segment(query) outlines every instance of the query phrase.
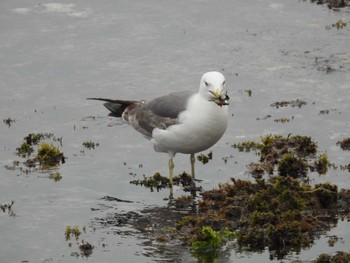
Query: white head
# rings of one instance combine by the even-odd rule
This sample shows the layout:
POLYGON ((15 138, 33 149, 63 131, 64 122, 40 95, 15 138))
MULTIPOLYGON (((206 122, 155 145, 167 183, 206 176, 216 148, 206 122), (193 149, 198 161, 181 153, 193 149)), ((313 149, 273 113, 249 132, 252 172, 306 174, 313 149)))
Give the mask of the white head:
POLYGON ((228 105, 229 96, 227 94, 225 79, 225 78, 220 72, 212 71, 213 72, 208 72, 203 75, 201 79, 199 92, 203 98, 204 98, 209 101, 211 101, 215 103, 219 106, 221 107, 225 105, 228 105))

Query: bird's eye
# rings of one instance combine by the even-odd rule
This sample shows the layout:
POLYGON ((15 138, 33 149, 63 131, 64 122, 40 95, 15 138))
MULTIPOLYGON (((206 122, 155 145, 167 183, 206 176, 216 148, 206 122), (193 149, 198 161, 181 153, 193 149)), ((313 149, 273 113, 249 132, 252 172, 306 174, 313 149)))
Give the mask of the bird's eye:
POLYGON ((210 85, 205 81, 204 82, 206 86, 208 86, 210 85))
POLYGON ((227 83, 224 81, 223 84, 224 85, 227 83))

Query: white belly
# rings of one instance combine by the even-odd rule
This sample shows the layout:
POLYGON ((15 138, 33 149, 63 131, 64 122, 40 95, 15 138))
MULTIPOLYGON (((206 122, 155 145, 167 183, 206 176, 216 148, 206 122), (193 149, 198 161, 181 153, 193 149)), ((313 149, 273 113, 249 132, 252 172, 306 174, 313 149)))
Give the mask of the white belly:
POLYGON ((188 154, 204 151, 214 145, 222 136, 227 128, 228 118, 228 111, 227 106, 219 106, 213 102, 208 101, 199 96, 199 94, 192 97, 188 110, 182 113, 179 118, 179 124, 171 126, 167 130, 158 129, 154 129, 152 136, 152 141, 154 145, 154 149, 159 152, 167 152, 174 155, 178 152, 188 154))

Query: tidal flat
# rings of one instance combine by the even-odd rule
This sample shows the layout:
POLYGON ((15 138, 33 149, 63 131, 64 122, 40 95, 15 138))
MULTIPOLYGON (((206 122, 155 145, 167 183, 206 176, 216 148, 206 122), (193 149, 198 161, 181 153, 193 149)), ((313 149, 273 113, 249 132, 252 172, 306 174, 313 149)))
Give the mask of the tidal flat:
POLYGON ((348 1, 189 1, 69 1, 40 3, 33 1, 5 0, 0 3, 1 30, 0 43, 0 91, 1 95, 0 150, 0 248, 1 262, 113 262, 117 259, 124 262, 322 262, 348 259, 350 239, 349 215, 350 163, 349 139, 350 133, 350 97, 349 10, 348 1), (174 201, 169 203, 167 183, 167 155, 154 152, 151 143, 122 121, 108 116, 107 110, 99 104, 85 99, 89 97, 106 97, 122 99, 150 99, 164 94, 187 89, 197 90, 200 76, 211 69, 225 74, 230 100, 228 129, 220 141, 196 160, 196 181, 189 180, 190 168, 188 156, 178 154, 174 160, 178 184, 174 188, 174 201), (154 179, 148 187, 140 183, 150 178, 154 179))

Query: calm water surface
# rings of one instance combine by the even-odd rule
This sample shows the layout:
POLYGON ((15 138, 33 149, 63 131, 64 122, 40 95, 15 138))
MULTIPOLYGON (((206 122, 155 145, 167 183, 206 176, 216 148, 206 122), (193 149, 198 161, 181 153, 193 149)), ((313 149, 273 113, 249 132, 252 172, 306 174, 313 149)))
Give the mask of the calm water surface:
MULTIPOLYGON (((87 101, 86 97, 106 97, 124 99, 147 99, 175 91, 198 88, 200 77, 205 71, 220 70, 226 77, 231 98, 229 127, 221 141, 212 148, 213 160, 207 164, 197 163, 197 173, 203 189, 210 189, 232 178, 250 179, 245 166, 258 158, 252 153, 237 153, 232 144, 245 140, 258 140, 261 135, 276 133, 286 135, 290 133, 311 136, 318 142, 320 152, 327 152, 330 160, 337 165, 349 164, 350 154, 341 150, 336 142, 350 135, 350 81, 349 26, 338 30, 330 25, 340 20, 350 23, 350 8, 335 11, 303 1, 177 1, 122 1, 71 1, 49 2, 5 0, 0 2, 0 87, 1 119, 14 118, 11 128, 0 122, 0 203, 4 204, 14 200, 14 216, 0 212, 0 262, 152 262, 157 261, 196 262, 187 249, 175 244, 167 247, 156 246, 141 230, 130 227, 104 226, 95 222, 112 214, 136 212, 148 207, 161 208, 166 206, 167 191, 155 192, 130 184, 131 180, 153 175, 156 171, 167 175, 167 155, 154 152, 150 143, 123 122, 107 117, 107 111, 99 102, 87 101), (62 139, 61 149, 67 158, 66 163, 60 166, 61 180, 57 182, 48 178, 48 172, 35 172, 28 174, 6 168, 15 160, 24 161, 14 154, 25 136, 33 132, 49 132, 62 139), (73 241, 66 241, 64 234, 67 225, 87 228, 78 238, 94 245, 93 254, 87 258, 80 256, 78 245, 73 241), (306 100, 307 106, 276 108, 270 106, 273 102, 297 99, 306 100), (100 143, 96 150, 88 150, 81 145, 87 140, 100 143), (133 202, 131 203, 104 200, 105 195, 133 202), (284 124, 273 121, 280 118, 289 118, 290 122, 284 124), (252 90, 251 98, 245 90, 252 90)), ((350 229, 348 222, 339 222, 337 226, 320 239, 309 249, 290 255, 287 259, 313 260, 320 253, 349 249, 350 229), (342 239, 330 248, 327 235, 336 235, 342 239)), ((218 262, 270 262, 268 253, 240 253, 228 248, 219 257, 218 262)), ((331 181, 341 188, 350 188, 349 171, 331 170, 324 176, 310 174, 312 183, 331 181)), ((190 170, 189 156, 178 155, 175 159, 175 174, 190 170)), ((181 188, 175 188, 175 196, 184 194, 181 188)))

